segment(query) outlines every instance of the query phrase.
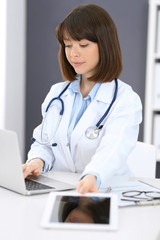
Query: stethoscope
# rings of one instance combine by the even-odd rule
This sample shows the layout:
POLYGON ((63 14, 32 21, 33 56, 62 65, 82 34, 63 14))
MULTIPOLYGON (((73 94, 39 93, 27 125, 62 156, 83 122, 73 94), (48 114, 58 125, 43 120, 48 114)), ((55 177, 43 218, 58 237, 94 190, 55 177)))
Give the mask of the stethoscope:
MULTIPOLYGON (((57 146, 57 143, 50 144, 51 141, 55 135, 55 132, 53 134, 46 143, 45 141, 44 143, 43 138, 43 129, 45 120, 49 109, 51 105, 54 101, 59 101, 61 104, 61 109, 59 113, 60 119, 58 123, 58 124, 55 129, 57 130, 64 112, 64 103, 61 97, 63 94, 68 88, 70 84, 70 83, 66 85, 66 86, 58 96, 50 100, 49 104, 47 106, 45 111, 45 115, 42 122, 41 135, 41 141, 36 140, 38 139, 32 138, 33 143, 34 142, 36 142, 42 145, 53 146, 51 147, 57 146)), ((99 135, 100 130, 103 128, 103 124, 102 126, 101 124, 107 116, 112 106, 116 99, 118 90, 118 82, 116 77, 115 80, 115 89, 113 98, 109 106, 103 115, 100 119, 95 126, 92 126, 86 129, 85 134, 85 136, 89 139, 96 139, 99 135)))

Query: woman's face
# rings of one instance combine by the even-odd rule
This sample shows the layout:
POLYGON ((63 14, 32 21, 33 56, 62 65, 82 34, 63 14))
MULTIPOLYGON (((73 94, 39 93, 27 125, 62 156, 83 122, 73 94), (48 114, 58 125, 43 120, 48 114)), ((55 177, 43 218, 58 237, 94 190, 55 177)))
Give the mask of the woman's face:
POLYGON ((67 217, 65 221, 65 222, 72 223, 94 223, 93 218, 87 213, 81 209, 77 208, 76 208, 70 212, 67 217))
POLYGON ((99 61, 99 53, 98 44, 94 42, 92 42, 86 39, 83 39, 79 41, 76 41, 68 37, 67 36, 64 40, 65 48, 65 53, 68 61, 72 66, 77 74, 81 74, 83 78, 84 77, 87 78, 91 76, 92 76, 93 72, 99 61))

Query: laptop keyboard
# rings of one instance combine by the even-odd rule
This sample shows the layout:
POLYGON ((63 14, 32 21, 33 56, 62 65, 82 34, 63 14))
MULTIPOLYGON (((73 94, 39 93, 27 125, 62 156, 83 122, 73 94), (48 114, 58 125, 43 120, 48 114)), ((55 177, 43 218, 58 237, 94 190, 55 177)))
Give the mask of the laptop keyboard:
POLYGON ((32 181, 28 179, 25 179, 26 189, 30 191, 33 190, 39 190, 48 189, 52 189, 55 187, 51 187, 47 185, 46 185, 36 182, 32 181))

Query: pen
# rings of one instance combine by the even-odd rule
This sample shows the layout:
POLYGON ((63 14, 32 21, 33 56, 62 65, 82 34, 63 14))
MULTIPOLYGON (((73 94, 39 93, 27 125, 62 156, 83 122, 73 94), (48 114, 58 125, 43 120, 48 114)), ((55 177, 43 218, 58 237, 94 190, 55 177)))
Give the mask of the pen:
POLYGON ((138 201, 135 203, 139 206, 143 206, 154 205, 159 205, 160 204, 160 200, 149 200, 147 201, 138 201))
POLYGON ((156 200, 147 200, 141 201, 143 200, 139 201, 135 201, 127 199, 120 199, 123 201, 131 201, 135 203, 136 205, 141 206, 157 205, 160 205, 160 199, 156 200))
POLYGON ((108 187, 106 191, 106 193, 107 193, 111 192, 112 188, 110 187, 108 187))

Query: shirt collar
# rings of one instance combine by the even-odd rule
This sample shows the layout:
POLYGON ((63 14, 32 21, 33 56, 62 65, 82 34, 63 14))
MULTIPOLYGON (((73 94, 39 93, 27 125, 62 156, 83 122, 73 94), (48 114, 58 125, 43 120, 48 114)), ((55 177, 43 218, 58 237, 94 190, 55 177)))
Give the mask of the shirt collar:
MULTIPOLYGON (((80 90, 80 83, 81 77, 79 76, 76 78, 78 79, 72 82, 71 83, 68 89, 71 94, 80 93, 81 95, 80 90)), ((94 99, 101 84, 100 83, 96 83, 88 95, 85 99, 91 98, 91 101, 94 99)))

